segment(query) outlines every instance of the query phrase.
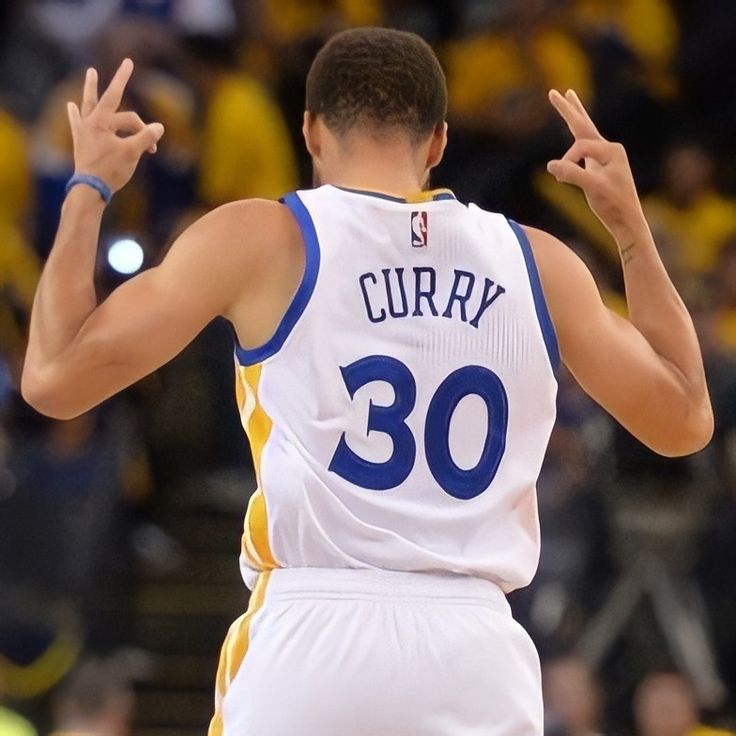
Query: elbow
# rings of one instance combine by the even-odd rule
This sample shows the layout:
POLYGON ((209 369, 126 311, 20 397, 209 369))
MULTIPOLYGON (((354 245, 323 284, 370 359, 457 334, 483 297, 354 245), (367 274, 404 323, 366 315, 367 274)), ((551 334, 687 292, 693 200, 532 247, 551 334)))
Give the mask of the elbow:
POLYGON ((70 411, 69 407, 65 406, 61 399, 63 395, 48 377, 48 372, 45 372, 26 363, 22 373, 20 385, 20 393, 25 402, 38 412, 53 419, 64 420, 75 418, 80 412, 70 411))
POLYGON ((26 362, 23 368, 20 384, 20 393, 25 402, 38 411, 44 414, 43 409, 46 403, 47 392, 44 388, 43 382, 39 371, 31 366, 26 362))
POLYGON ((688 444, 682 454, 687 455, 693 454, 706 448, 710 443, 713 437, 714 431, 714 420, 712 412, 709 407, 708 416, 703 418, 693 429, 690 435, 688 444))
POLYGON ((660 454, 667 457, 681 457, 694 454, 706 448, 712 439, 714 432, 714 419, 712 409, 708 401, 707 404, 691 414, 683 424, 679 431, 673 435, 663 447, 652 447, 660 454))

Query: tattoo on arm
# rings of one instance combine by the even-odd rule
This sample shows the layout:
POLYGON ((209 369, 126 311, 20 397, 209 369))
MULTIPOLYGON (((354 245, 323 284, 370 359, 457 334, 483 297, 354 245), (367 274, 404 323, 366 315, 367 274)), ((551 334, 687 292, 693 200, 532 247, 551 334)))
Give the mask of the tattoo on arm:
POLYGON ((634 243, 620 249, 620 254, 622 259, 623 265, 627 265, 629 263, 633 260, 634 255, 633 251, 635 247, 634 243))

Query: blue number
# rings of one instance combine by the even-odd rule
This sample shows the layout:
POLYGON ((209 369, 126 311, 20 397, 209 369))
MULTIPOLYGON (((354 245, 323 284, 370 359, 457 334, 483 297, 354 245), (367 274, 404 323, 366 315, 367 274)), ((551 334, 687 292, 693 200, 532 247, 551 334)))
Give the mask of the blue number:
MULTIPOLYGON (((495 477, 505 450, 508 421, 508 403, 506 391, 499 377, 487 368, 470 365, 454 371, 439 386, 430 402, 425 423, 425 452, 431 473, 444 492, 458 499, 467 500, 476 497, 489 487, 495 477), (449 445, 450 421, 460 401, 468 395, 477 395, 484 401, 487 411, 487 430, 479 462, 471 469, 460 468, 452 458, 449 445)), ((384 463, 374 463, 361 457, 348 446, 344 431, 328 469, 354 484, 370 490, 387 490, 396 487, 407 479, 413 468, 416 456, 416 442, 406 421, 415 406, 417 385, 409 368, 397 359, 386 356, 369 356, 340 369, 351 399, 359 388, 374 381, 385 381, 393 387, 395 398, 390 406, 369 405, 367 432, 378 431, 391 437, 393 444, 392 456, 384 463)))
POLYGON ((416 386, 414 378, 409 369, 399 360, 386 356, 369 356, 340 369, 351 399, 359 388, 374 381, 385 381, 392 386, 395 396, 393 403, 388 406, 375 405, 371 400, 369 407, 367 433, 374 431, 381 432, 391 437, 393 444, 392 456, 383 463, 368 461, 356 454, 348 445, 343 432, 330 464, 329 469, 350 482, 370 490, 386 490, 400 485, 411 474, 416 456, 416 444, 412 433, 405 421, 414 408, 416 397, 416 386))
POLYGON ((508 421, 508 402, 505 390, 499 377, 489 369, 479 366, 467 366, 453 372, 440 384, 429 405, 425 425, 425 445, 427 461, 432 475, 445 492, 458 499, 470 499, 476 497, 489 487, 496 474, 505 450, 508 421), (450 423, 454 412, 460 401, 468 395, 478 395, 485 402, 487 410, 487 424, 486 437, 479 461, 472 469, 462 469, 452 459, 449 444, 450 423))

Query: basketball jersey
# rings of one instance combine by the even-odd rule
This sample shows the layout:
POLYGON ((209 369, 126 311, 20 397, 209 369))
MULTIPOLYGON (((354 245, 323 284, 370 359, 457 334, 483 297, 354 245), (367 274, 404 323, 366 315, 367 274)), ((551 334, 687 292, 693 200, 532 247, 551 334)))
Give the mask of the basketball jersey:
POLYGON ((299 224, 306 252, 305 275, 273 338, 257 349, 235 348, 237 401, 252 451, 258 486, 248 506, 242 543, 241 567, 246 584, 252 588, 260 571, 281 567, 359 568, 456 573, 489 579, 507 592, 529 583, 537 567, 540 541, 535 486, 555 417, 557 344, 529 244, 521 227, 503 216, 459 203, 447 189, 425 193, 415 201, 328 185, 287 195, 283 200, 299 224))

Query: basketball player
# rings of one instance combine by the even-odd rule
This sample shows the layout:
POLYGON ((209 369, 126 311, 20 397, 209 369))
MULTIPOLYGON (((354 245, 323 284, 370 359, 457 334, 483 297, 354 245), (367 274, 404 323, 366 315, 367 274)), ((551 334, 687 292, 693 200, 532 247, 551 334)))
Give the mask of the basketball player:
POLYGON ((76 416, 161 366, 185 347, 210 320, 221 314, 234 325, 238 404, 252 449, 259 486, 247 510, 241 560, 245 581, 253 590, 248 612, 233 624, 222 650, 211 735, 233 736, 529 736, 543 733, 539 662, 531 640, 510 615, 505 593, 530 583, 540 548, 534 487, 554 420, 558 355, 586 391, 641 441, 666 456, 701 450, 711 438, 713 422, 699 346, 690 316, 665 272, 641 209, 624 149, 602 138, 574 92, 550 92, 550 101, 567 124, 575 142, 548 170, 558 181, 578 186, 620 248, 630 319, 622 319, 604 307, 591 275, 577 256, 553 236, 457 201, 448 190, 423 191, 430 171, 441 159, 447 136, 445 78, 432 50, 415 35, 383 29, 357 29, 338 34, 320 51, 309 73, 303 131, 314 165, 316 189, 287 194, 282 202, 255 200, 230 203, 201 218, 178 239, 160 265, 130 279, 98 306, 92 281, 100 223, 107 196, 127 184, 142 153, 154 149, 164 130, 118 108, 134 65, 126 59, 99 100, 95 71, 87 73, 81 107, 69 104, 76 167, 55 242, 37 292, 22 383, 23 396, 41 412, 61 418, 76 416))

